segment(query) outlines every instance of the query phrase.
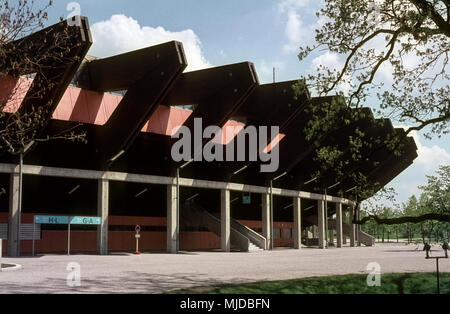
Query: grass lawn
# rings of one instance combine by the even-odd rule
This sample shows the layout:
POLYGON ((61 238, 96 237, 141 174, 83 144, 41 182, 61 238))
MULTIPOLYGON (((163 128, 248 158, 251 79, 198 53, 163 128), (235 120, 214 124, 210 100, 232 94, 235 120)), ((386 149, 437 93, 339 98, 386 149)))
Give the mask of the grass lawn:
MULTIPOLYGON (((436 273, 408 273, 406 274, 381 274, 381 287, 368 287, 366 281, 368 275, 359 275, 361 274, 320 277, 316 277, 279 281, 272 281, 204 287, 197 287, 169 292, 175 294, 433 294, 437 292, 436 273)), ((450 273, 440 273, 440 288, 441 294, 450 294, 450 273)))

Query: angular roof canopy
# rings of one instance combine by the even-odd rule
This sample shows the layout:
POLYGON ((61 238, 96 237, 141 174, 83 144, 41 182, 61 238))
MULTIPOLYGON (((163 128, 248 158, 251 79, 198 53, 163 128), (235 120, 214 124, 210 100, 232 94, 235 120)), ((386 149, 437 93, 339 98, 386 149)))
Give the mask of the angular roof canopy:
MULTIPOLYGON (((69 38, 63 45, 71 62, 58 64, 55 60, 44 60, 46 65, 53 66, 28 81, 28 91, 23 93, 18 111, 24 113, 37 106, 45 107, 52 118, 45 125, 43 130, 54 134, 74 127, 87 133, 88 145, 57 140, 38 144, 27 156, 27 163, 70 168, 102 169, 163 175, 173 175, 176 168, 182 165, 170 159, 170 149, 175 140, 170 137, 176 126, 184 125, 194 132, 194 118, 202 118, 203 126, 279 126, 281 135, 272 145, 279 143, 280 166, 277 172, 266 174, 259 172, 260 162, 193 162, 184 169, 183 176, 215 180, 230 180, 243 183, 265 185, 276 176, 288 173, 274 184, 281 186, 305 190, 324 189, 333 185, 344 191, 351 190, 356 183, 352 174, 361 172, 372 182, 379 182, 380 189, 410 165, 417 156, 415 141, 400 129, 394 129, 389 120, 375 120, 370 109, 359 109, 367 118, 348 124, 338 120, 335 130, 326 132, 314 143, 306 139, 304 131, 312 117, 309 108, 310 103, 320 106, 329 103, 339 103, 339 97, 311 98, 307 92, 297 95, 293 87, 296 81, 260 85, 253 64, 246 62, 184 73, 187 63, 182 44, 174 41, 103 59, 87 59, 81 64, 92 42, 87 19, 82 17, 82 25, 70 28, 69 38), (344 152, 341 160, 348 160, 352 153, 349 149, 350 138, 356 129, 384 140, 395 133, 401 136, 400 154, 395 154, 383 143, 362 149, 363 155, 358 161, 344 166, 345 176, 340 182, 336 182, 336 169, 325 168, 314 158, 317 144, 335 146, 344 152), (28 96, 39 88, 44 81, 54 84, 38 101, 28 96), (318 170, 322 170, 320 177, 313 177, 318 170), (72 80, 76 85, 69 86, 72 80)), ((38 54, 40 45, 49 36, 64 32, 68 27, 62 22, 11 44, 28 48, 28 55, 38 54)), ((25 73, 19 71, 2 78, 17 83, 25 73)), ((235 141, 223 141, 223 147, 235 145, 235 141)), ((0 92, 5 96, 9 91, 5 86, 0 92)), ((9 156, 2 156, 3 162, 8 160, 9 156)), ((195 147, 190 155, 194 157, 195 147)), ((10 55, 11 60, 18 57, 10 55)), ((38 71, 30 68, 28 72, 38 71)), ((348 108, 344 115, 350 114, 348 108)))

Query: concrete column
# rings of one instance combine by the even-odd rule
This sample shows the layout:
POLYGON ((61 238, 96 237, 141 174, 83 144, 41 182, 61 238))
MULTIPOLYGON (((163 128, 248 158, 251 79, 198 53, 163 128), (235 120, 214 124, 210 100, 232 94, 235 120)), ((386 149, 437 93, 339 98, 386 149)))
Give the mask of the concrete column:
POLYGON ((334 243, 334 229, 329 229, 329 243, 332 244, 334 243))
POLYGON ((221 190, 221 249, 225 252, 230 252, 230 196, 230 191, 228 190, 221 190))
POLYGON ((109 223, 108 225, 109 209, 109 180, 100 179, 98 182, 98 192, 97 213, 98 217, 101 217, 101 225, 97 227, 97 250, 100 255, 108 255, 108 229, 109 223))
POLYGON ((312 228, 312 236, 313 238, 317 238, 318 236, 318 229, 316 225, 313 225, 312 228))
POLYGON ((270 195, 268 194, 262 194, 262 234, 266 239, 266 248, 264 249, 268 250, 270 248, 271 238, 270 214, 270 195))
POLYGON ((19 213, 19 174, 10 174, 10 183, 9 190, 10 188, 9 203, 8 231, 8 253, 10 257, 18 257, 19 253, 19 246, 20 242, 18 238, 19 222, 20 224, 19 213))
MULTIPOLYGON (((361 227, 358 223, 356 226, 356 232, 357 244, 360 248, 361 245, 360 232, 361 227)), ((360 219, 360 207, 358 206, 356 210, 357 218, 358 222, 360 219)))
POLYGON ((355 246, 355 239, 356 233, 355 226, 353 223, 354 216, 355 214, 355 210, 353 206, 350 206, 349 212, 350 236, 350 246, 353 247, 355 246))
POLYGON ((178 223, 177 202, 177 185, 168 185, 167 188, 167 253, 171 253, 174 254, 178 253, 179 229, 178 223))
POLYGON ((343 209, 343 239, 342 243, 345 244, 347 244, 347 236, 345 235, 344 228, 344 224, 349 224, 347 223, 348 221, 347 217, 348 211, 343 209))
POLYGON ((293 200, 294 204, 294 226, 293 230, 294 246, 295 249, 300 249, 302 241, 301 240, 302 231, 301 226, 301 198, 295 196, 293 200))
POLYGON ((323 200, 319 200, 318 203, 318 232, 319 248, 323 249, 326 248, 325 237, 325 231, 326 233, 325 226, 325 204, 323 200))
POLYGON ((336 234, 337 242, 336 247, 341 248, 343 243, 343 234, 342 215, 343 215, 342 208, 342 204, 340 203, 336 203, 336 234))

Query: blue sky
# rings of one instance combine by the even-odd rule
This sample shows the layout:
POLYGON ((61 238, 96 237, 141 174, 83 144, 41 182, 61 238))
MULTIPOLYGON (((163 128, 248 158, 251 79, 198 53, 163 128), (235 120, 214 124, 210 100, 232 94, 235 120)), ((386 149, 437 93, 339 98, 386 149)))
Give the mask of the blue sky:
MULTIPOLYGON (((211 64, 216 65, 245 61, 253 61, 259 68, 264 67, 271 70, 259 74, 261 82, 268 82, 272 80, 271 68, 277 65, 277 80, 297 79, 304 68, 298 61, 296 53, 287 53, 282 49, 286 42, 284 34, 286 25, 286 14, 282 13, 279 7, 279 2, 274 0, 229 0, 225 1, 205 0, 104 0, 86 1, 77 1, 80 5, 82 15, 88 16, 91 26, 100 21, 106 21, 116 14, 121 14, 134 19, 142 26, 156 27, 161 26, 173 32, 177 32, 189 29, 193 30, 200 40, 203 54, 211 64)), ((60 16, 65 17, 70 13, 65 8, 70 1, 63 1, 57 0, 49 12, 50 17, 49 24, 57 21, 60 16)), ((311 16, 314 20, 313 10, 311 16)))
MULTIPOLYGON (((312 43, 315 27, 318 22, 315 14, 322 1, 305 0, 128 0, 79 0, 81 14, 89 18, 95 42, 89 54, 104 57, 174 39, 183 41, 191 66, 190 70, 211 66, 247 61, 255 63, 260 81, 265 84, 272 81, 272 68, 276 67, 278 81, 297 79, 303 74, 313 70, 319 64, 338 65, 343 61, 339 57, 323 51, 300 63, 297 56, 299 46, 312 43)), ((450 134, 441 139, 426 140, 421 134, 414 134, 419 146, 419 159, 389 185, 397 190, 399 202, 405 201, 409 196, 418 192, 417 185, 426 183, 426 174, 433 174, 439 164, 450 164, 450 134)), ((53 24, 70 13, 66 8, 70 1, 56 0, 49 12, 49 24, 53 24)))

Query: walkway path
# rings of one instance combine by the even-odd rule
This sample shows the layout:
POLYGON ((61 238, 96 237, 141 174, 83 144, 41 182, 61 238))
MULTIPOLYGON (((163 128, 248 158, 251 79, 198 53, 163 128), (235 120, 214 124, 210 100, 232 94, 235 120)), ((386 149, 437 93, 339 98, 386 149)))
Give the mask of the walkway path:
MULTIPOLYGON (((310 248, 304 248, 299 251, 291 249, 279 249, 271 251, 249 253, 192 252, 177 255, 159 254, 145 254, 138 256, 123 254, 104 256, 85 255, 59 256, 52 255, 33 258, 4 258, 2 263, 18 263, 24 267, 18 271, 0 273, 0 293, 159 293, 173 289, 224 283, 234 283, 256 281, 285 279, 336 274, 367 273, 366 266, 372 261, 380 264, 382 273, 395 272, 435 272, 435 260, 424 260, 425 253, 415 245, 378 244, 374 247, 349 248, 322 250, 310 248), (67 286, 66 279, 69 273, 66 269, 69 262, 78 262, 81 267, 81 286, 72 288, 67 286)), ((450 259, 441 261, 440 267, 442 272, 450 272, 450 259)), ((432 254, 441 254, 442 250, 436 246, 432 254)))

